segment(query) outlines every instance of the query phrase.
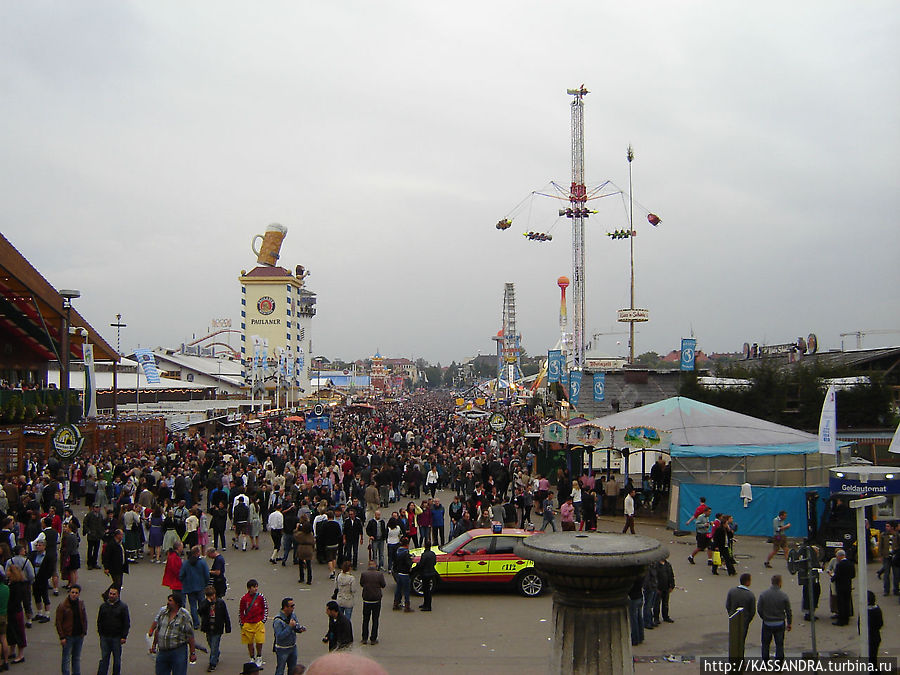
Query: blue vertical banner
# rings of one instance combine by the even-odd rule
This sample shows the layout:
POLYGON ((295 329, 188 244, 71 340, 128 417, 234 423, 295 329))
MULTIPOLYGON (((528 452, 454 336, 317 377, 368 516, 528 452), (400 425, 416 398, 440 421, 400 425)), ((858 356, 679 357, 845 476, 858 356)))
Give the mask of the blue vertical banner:
POLYGON ((548 383, 556 383, 560 382, 563 368, 562 354, 560 350, 550 350, 548 353, 548 383))
POLYGON ((570 389, 569 387, 569 400, 571 405, 577 406, 580 396, 583 375, 582 371, 571 371, 569 374, 570 389))
POLYGON ((681 342, 681 352, 680 369, 683 371, 690 371, 694 370, 695 362, 696 339, 690 338, 683 338, 681 342))
POLYGON ((600 373, 595 372, 593 375, 593 400, 596 402, 603 402, 605 399, 605 373, 600 372, 600 373))

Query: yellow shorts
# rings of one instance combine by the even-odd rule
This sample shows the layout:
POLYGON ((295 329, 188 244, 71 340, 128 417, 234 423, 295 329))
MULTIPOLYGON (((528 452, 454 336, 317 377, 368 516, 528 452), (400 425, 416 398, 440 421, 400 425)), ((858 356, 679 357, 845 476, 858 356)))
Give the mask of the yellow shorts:
POLYGON ((263 644, 265 641, 265 624, 262 622, 257 622, 255 623, 244 623, 241 629, 241 644, 263 644))

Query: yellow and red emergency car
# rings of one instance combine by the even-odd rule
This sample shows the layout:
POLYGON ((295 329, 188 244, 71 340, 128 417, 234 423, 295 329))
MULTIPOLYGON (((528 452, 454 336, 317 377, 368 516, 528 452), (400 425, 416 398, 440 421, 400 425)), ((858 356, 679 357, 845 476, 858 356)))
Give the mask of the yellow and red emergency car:
MULTIPOLYGON (((436 556, 437 585, 473 585, 499 585, 513 586, 524 597, 537 597, 544 591, 547 585, 545 578, 535 570, 533 561, 517 556, 514 551, 516 544, 525 538, 541 533, 519 529, 504 529, 498 532, 485 528, 464 532, 443 546, 434 548, 436 556)), ((418 595, 422 595, 422 578, 415 574, 414 566, 411 578, 412 591, 418 595)), ((414 563, 418 563, 424 548, 410 549, 414 563)))

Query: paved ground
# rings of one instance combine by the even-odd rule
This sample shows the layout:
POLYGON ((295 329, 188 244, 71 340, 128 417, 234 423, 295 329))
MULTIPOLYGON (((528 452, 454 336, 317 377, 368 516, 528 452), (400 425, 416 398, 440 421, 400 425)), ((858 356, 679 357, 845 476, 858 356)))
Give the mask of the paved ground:
MULTIPOLYGON (((402 614, 390 611, 393 583, 388 577, 379 646, 355 646, 359 652, 376 659, 393 674, 435 672, 545 673, 551 638, 552 597, 549 593, 537 599, 524 599, 512 593, 451 592, 435 595, 433 613, 402 614)), ((689 565, 686 558, 693 546, 693 537, 674 537, 665 528, 638 520, 638 532, 658 539, 669 547, 678 587, 671 598, 671 613, 676 622, 648 632, 646 642, 635 649, 636 672, 696 673, 696 665, 667 662, 665 658, 725 654, 727 650, 727 625, 723 600, 728 589, 737 584, 735 577, 713 576, 705 565, 689 565)), ((257 577, 270 604, 270 617, 286 594, 296 598, 298 615, 310 630, 299 637, 301 663, 308 663, 327 649, 320 641, 328 623, 323 609, 332 591, 325 566, 314 566, 314 585, 298 585, 296 568, 269 565, 270 540, 264 532, 262 551, 226 551, 229 611, 235 625, 238 600, 249 577, 257 577)), ((163 566, 141 562, 126 578, 123 599, 130 605, 133 632, 125 648, 125 673, 152 673, 153 664, 147 652, 143 635, 168 592, 161 584, 163 566)), ((13 667, 19 673, 59 672, 60 649, 52 622, 29 629, 25 664, 13 667)), ((95 672, 100 653, 94 624, 100 595, 108 581, 101 571, 80 571, 91 628, 83 653, 83 673, 95 672)), ((739 570, 754 573, 753 588, 758 593, 767 588, 771 571, 762 568, 769 546, 760 538, 740 537, 737 543, 739 570)), ((856 629, 833 627, 827 610, 827 586, 823 586, 824 596, 817 624, 819 651, 857 651, 856 629)), ((869 569, 869 587, 877 592, 885 617, 882 650, 887 655, 900 656, 900 604, 897 597, 882 598, 874 566, 869 569)), ((794 578, 786 577, 785 587, 794 604, 795 624, 785 643, 788 651, 798 654, 810 645, 809 624, 801 620, 799 589, 794 578)), ((236 631, 224 639, 218 673, 239 673, 246 654, 236 631)), ((749 632, 747 655, 759 655, 759 621, 757 617, 749 632)), ((358 605, 353 616, 354 635, 359 640, 363 613, 358 605)), ((600 530, 618 531, 620 520, 601 519, 600 530)), ((265 658, 268 663, 264 672, 272 672, 274 665, 269 632, 265 658)), ((205 672, 207 664, 202 653, 192 672, 205 672)), ((786 574, 785 562, 774 560, 775 572, 786 574)), ((54 608, 62 597, 52 599, 54 608)))

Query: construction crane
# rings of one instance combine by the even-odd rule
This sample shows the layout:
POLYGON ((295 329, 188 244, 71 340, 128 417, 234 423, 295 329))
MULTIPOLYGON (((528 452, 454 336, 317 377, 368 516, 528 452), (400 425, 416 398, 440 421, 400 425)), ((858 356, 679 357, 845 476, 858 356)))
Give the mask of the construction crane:
POLYGON ((867 335, 886 334, 900 334, 900 330, 896 329, 881 329, 877 330, 868 330, 849 332, 840 334, 841 340, 841 351, 844 351, 844 337, 855 336, 856 338, 856 349, 858 350, 862 349, 862 338, 867 335))
POLYGON ((578 370, 583 368, 586 349, 585 330, 585 277, 584 220, 589 215, 586 207, 587 195, 584 172, 584 107, 583 98, 590 92, 582 85, 577 89, 568 89, 566 93, 574 97, 571 106, 572 174, 569 194, 570 210, 566 209, 566 217, 572 219, 572 264, 573 314, 573 369, 578 370))

